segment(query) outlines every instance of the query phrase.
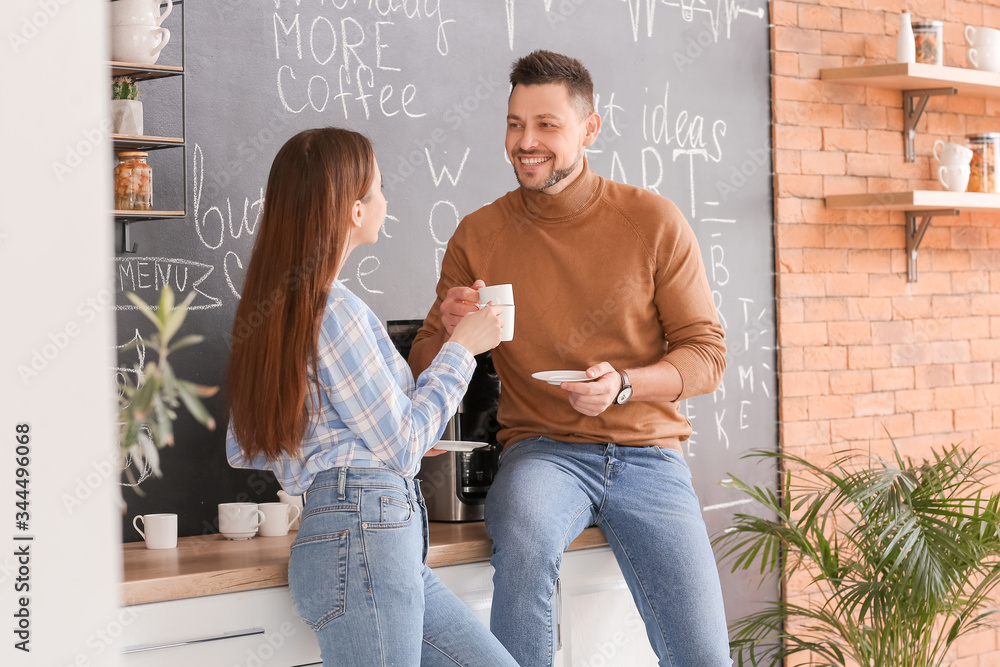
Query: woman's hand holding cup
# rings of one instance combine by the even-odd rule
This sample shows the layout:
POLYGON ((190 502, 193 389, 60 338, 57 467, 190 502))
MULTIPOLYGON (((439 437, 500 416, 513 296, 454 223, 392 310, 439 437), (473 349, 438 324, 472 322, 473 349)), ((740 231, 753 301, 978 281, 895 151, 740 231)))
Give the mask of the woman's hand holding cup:
POLYGON ((495 348, 500 342, 502 329, 501 308, 496 306, 489 305, 479 310, 468 313, 456 325, 450 339, 466 348, 471 354, 476 355, 495 348))

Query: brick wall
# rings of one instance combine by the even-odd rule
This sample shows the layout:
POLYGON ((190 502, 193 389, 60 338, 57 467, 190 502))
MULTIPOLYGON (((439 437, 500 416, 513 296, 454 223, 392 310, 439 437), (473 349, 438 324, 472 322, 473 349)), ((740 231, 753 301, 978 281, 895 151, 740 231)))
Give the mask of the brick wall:
MULTIPOLYGON (((916 189, 940 189, 933 172, 932 145, 937 138, 965 143, 965 134, 1000 130, 1000 101, 964 96, 932 98, 918 126, 915 163, 903 160, 902 97, 899 91, 819 81, 819 69, 894 61, 900 12, 908 8, 915 20, 944 20, 945 66, 967 67, 963 29, 968 24, 1000 28, 1000 0, 984 3, 949 0, 822 0, 818 2, 771 1, 773 75, 775 227, 781 438, 783 449, 821 461, 845 445, 889 452, 889 434, 904 453, 917 457, 956 441, 1000 454, 1000 213, 976 213, 934 218, 919 251, 919 281, 907 282, 903 213, 875 209, 858 211, 826 210, 824 195, 916 189)), ((1000 632, 986 630, 964 640, 954 653, 955 667, 1000 666, 1000 632)), ((801 597, 802 584, 789 582, 789 598, 801 597)))

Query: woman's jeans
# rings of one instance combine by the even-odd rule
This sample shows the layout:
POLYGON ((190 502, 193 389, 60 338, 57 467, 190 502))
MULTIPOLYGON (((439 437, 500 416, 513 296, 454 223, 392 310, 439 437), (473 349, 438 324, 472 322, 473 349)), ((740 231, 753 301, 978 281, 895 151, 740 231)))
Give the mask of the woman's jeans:
POLYGON ((490 488, 486 503, 486 524, 494 543, 492 563, 495 568, 491 629, 522 667, 550 667, 555 653, 555 589, 563 551, 587 526, 598 525, 607 539, 643 619, 649 639, 662 667, 721 667, 731 665, 725 613, 716 563, 683 454, 668 448, 566 443, 533 437, 508 446, 501 455, 499 471, 490 488))
POLYGON ((365 667, 433 665, 498 667, 518 666, 478 618, 426 567, 428 540, 425 505, 417 483, 388 470, 373 468, 339 468, 320 473, 308 491, 298 535, 291 547, 288 582, 298 615, 316 632, 325 666, 365 667))

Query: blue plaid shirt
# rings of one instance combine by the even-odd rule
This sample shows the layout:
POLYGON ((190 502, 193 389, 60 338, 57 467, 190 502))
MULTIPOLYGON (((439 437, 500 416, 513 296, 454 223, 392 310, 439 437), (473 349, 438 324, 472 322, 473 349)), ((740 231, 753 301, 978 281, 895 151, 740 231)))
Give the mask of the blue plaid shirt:
POLYGON ((388 468, 411 478, 419 468, 421 457, 440 437, 447 421, 455 412, 467 388, 475 366, 474 357, 460 344, 447 342, 428 368, 414 381, 411 371, 391 341, 381 322, 366 304, 337 280, 331 286, 325 316, 318 335, 320 405, 303 440, 301 458, 286 456, 271 463, 261 456, 250 463, 243 457, 230 425, 227 437, 227 457, 233 467, 272 470, 286 492, 296 496, 308 489, 317 472, 343 466, 388 468))

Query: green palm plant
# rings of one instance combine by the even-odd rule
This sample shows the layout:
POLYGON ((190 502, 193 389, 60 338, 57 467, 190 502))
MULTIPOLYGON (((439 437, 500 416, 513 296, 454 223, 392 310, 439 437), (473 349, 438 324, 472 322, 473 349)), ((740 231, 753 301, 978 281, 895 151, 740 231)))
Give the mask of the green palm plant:
POLYGON ((894 458, 888 459, 857 451, 839 452, 831 465, 821 466, 789 454, 756 451, 750 455, 778 459, 786 465, 779 494, 735 479, 727 485, 741 490, 778 518, 774 520, 746 514, 736 514, 734 525, 714 540, 725 558, 733 559, 732 571, 759 566, 761 572, 780 572, 784 579, 803 573, 811 578, 809 603, 775 602, 733 624, 733 649, 739 651, 738 664, 840 666, 856 663, 865 667, 936 667, 943 664, 948 648, 959 638, 987 624, 994 613, 992 593, 1000 581, 1000 496, 986 484, 997 464, 955 445, 933 453, 933 459, 916 463, 901 455, 893 442, 894 458), (812 662, 793 662, 811 653, 812 662))

